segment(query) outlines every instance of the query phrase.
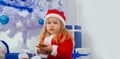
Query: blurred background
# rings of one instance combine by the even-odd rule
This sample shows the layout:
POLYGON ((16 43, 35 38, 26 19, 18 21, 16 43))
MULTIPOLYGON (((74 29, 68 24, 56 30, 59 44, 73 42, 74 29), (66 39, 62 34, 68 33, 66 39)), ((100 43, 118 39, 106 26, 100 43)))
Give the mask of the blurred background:
POLYGON ((36 34, 39 34, 42 27, 42 24, 40 20, 44 18, 45 11, 48 9, 58 9, 64 12, 64 13, 67 17, 67 25, 80 25, 82 29, 82 47, 86 48, 90 48, 91 52, 90 59, 119 59, 120 47, 119 48, 120 36, 120 26, 119 28, 120 22, 120 7, 119 0, 79 0, 53 0, 55 1, 49 0, 43 0, 45 1, 39 0, 17 0, 0 0, 1 1, 3 1, 7 3, 5 6, 1 4, 0 7, 0 14, 1 18, 4 17, 6 18, 9 17, 9 22, 8 20, 4 22, 2 21, 0 21, 1 22, 0 27, 0 39, 5 41, 7 42, 9 46, 11 51, 15 49, 14 47, 19 46, 21 46, 22 49, 24 47, 22 46, 23 42, 27 45, 27 47, 33 50, 38 42, 39 42, 39 35, 36 34), (30 32, 34 30, 35 30, 33 36, 30 32), (8 6, 7 4, 9 3, 13 5, 8 6), (21 7, 19 6, 28 6, 26 7, 21 7), (26 33, 27 35, 27 36, 25 35, 26 33), (35 27, 36 29, 33 28, 35 27), (23 39, 24 37, 24 41, 23 39), (19 7, 16 7, 17 6, 19 7), (37 22, 39 23, 36 23, 37 22), (20 44, 17 44, 18 43, 20 44))

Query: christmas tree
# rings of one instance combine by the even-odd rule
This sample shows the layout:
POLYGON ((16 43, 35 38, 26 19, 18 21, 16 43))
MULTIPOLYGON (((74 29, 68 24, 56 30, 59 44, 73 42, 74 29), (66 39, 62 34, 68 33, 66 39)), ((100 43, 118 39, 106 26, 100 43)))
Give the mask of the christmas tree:
POLYGON ((40 31, 43 26, 44 22, 44 18, 45 14, 48 9, 58 9, 62 11, 62 1, 60 0, 0 0, 0 32, 2 32, 11 31, 6 35, 10 38, 13 38, 17 33, 21 32, 22 34, 24 46, 23 48, 28 48, 26 47, 27 39, 29 39, 37 35, 39 35, 40 31))

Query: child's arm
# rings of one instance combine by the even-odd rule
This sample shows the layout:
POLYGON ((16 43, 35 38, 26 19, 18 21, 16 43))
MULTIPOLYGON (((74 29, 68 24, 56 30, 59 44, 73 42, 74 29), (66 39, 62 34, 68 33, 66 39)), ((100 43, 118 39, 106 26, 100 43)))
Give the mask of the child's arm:
MULTIPOLYGON (((71 38, 68 39, 64 42, 59 45, 57 45, 56 53, 58 54, 54 55, 53 56, 63 57, 63 58, 72 56, 73 46, 73 42, 71 38)), ((53 53, 53 50, 52 51, 53 53)), ((51 55, 52 55, 52 54, 51 53, 51 55)))
MULTIPOLYGON (((45 54, 47 55, 51 53, 52 52, 48 50, 50 49, 49 45, 42 44, 38 44, 40 45, 36 46, 38 49, 37 53, 38 51, 39 55, 40 53, 45 54)), ((52 50, 52 47, 51 48, 52 50)))

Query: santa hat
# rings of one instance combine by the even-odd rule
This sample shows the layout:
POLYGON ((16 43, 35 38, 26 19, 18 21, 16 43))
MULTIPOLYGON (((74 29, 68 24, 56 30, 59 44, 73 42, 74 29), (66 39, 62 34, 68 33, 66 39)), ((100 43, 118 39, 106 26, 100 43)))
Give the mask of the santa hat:
POLYGON ((66 18, 64 14, 62 14, 64 13, 58 10, 48 10, 46 15, 45 18, 45 22, 47 18, 51 17, 55 17, 58 18, 65 26, 66 18))

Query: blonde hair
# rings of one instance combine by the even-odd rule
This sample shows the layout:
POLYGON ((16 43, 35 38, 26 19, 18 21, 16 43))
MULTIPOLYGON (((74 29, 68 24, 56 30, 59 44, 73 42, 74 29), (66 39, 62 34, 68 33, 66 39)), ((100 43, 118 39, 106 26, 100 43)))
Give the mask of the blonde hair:
MULTIPOLYGON (((60 30, 54 37, 54 39, 57 44, 60 43, 64 42, 66 39, 71 38, 74 43, 72 33, 68 30, 67 30, 64 25, 60 20, 61 26, 60 25, 60 30), (61 37, 62 33, 63 35, 61 39, 61 37), (58 41, 59 41, 59 42, 58 43, 58 41)), ((46 28, 46 22, 45 24, 41 32, 42 32, 40 35, 40 43, 43 43, 43 41, 42 41, 46 36, 48 34, 46 28)))

